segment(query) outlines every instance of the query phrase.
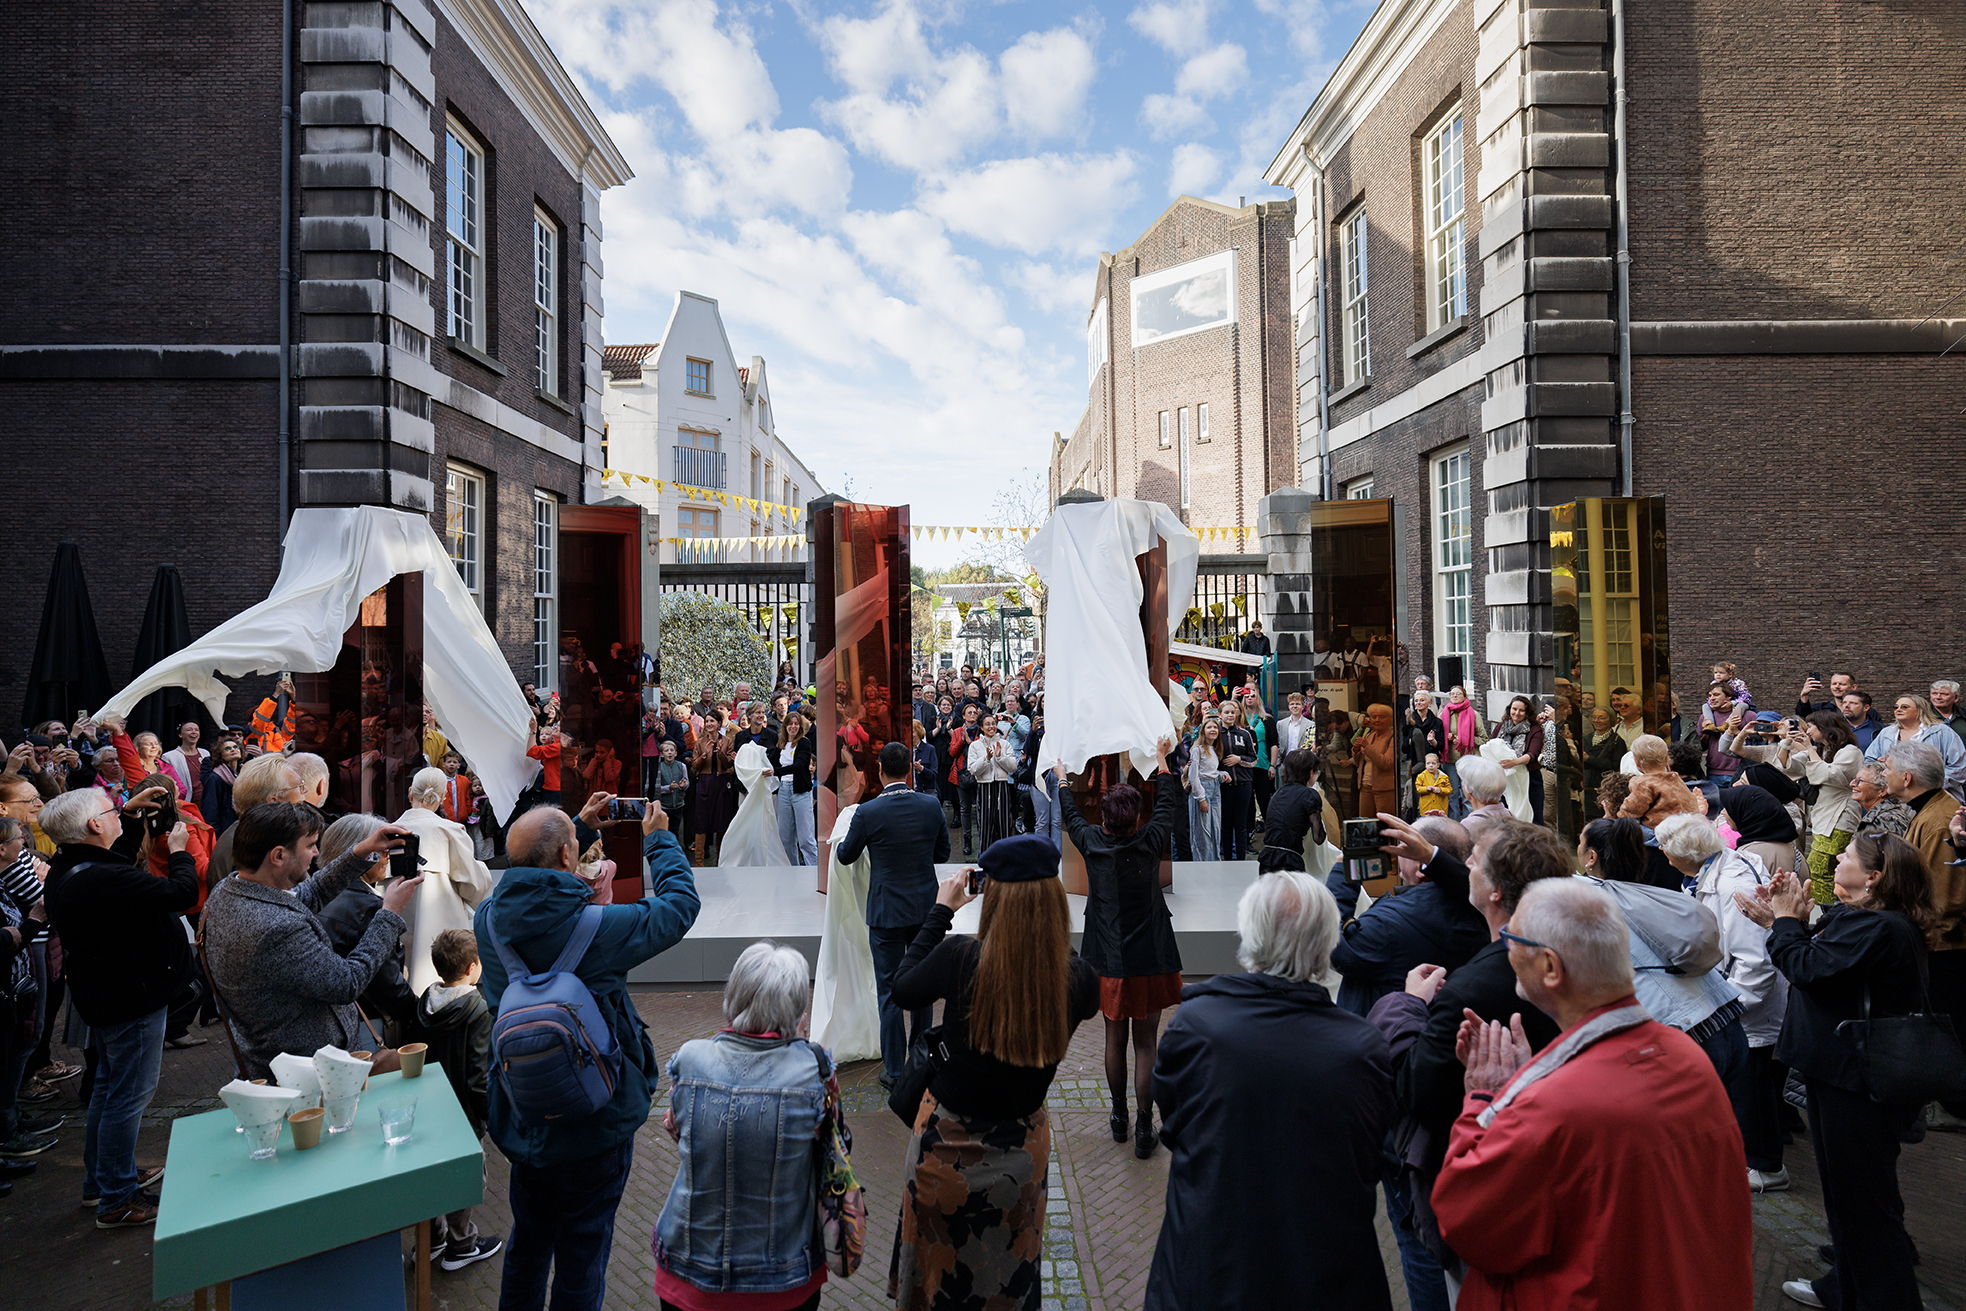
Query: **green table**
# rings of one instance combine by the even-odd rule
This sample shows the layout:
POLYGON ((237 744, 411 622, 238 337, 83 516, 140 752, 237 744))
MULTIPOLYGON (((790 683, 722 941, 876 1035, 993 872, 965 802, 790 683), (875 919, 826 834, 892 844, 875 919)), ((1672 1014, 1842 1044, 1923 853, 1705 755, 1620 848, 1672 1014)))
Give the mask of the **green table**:
POLYGON ((228 1281, 413 1225, 417 1228, 417 1307, 428 1307, 430 1219, 483 1201, 483 1152, 447 1079, 434 1061, 418 1079, 406 1080, 396 1072, 371 1077, 353 1126, 342 1134, 323 1134, 320 1146, 303 1152, 293 1149, 290 1126, 284 1127, 277 1157, 252 1161, 244 1136, 234 1132, 235 1117, 225 1109, 179 1119, 172 1124, 160 1209, 154 1232, 153 1295, 159 1300, 196 1290, 203 1307, 205 1289, 219 1287, 219 1306, 229 1306, 228 1281), (381 1138, 377 1107, 408 1097, 417 1102, 413 1136, 403 1145, 388 1147, 381 1138))

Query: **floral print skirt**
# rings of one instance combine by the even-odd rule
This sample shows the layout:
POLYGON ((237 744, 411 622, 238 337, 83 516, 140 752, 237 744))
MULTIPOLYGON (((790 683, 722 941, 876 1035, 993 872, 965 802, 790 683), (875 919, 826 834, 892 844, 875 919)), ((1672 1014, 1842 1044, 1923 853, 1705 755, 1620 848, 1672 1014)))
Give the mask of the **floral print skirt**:
POLYGON ((1051 1134, 1048 1113, 1042 1108, 1028 1118, 1002 1121, 967 1120, 940 1107, 931 1093, 925 1093, 906 1161, 906 1183, 887 1291, 899 1311, 1039 1311, 1042 1296, 1041 1261, 1051 1134))

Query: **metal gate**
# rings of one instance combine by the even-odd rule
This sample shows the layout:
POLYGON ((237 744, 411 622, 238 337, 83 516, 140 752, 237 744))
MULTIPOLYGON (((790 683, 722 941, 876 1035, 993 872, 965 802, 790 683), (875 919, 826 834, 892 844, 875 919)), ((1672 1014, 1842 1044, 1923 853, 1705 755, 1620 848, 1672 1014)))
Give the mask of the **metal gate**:
POLYGON ((813 682, 810 645, 812 588, 805 561, 788 562, 663 564, 660 570, 660 589, 663 593, 700 592, 736 607, 748 623, 772 648, 775 659, 791 659, 801 683, 813 682))

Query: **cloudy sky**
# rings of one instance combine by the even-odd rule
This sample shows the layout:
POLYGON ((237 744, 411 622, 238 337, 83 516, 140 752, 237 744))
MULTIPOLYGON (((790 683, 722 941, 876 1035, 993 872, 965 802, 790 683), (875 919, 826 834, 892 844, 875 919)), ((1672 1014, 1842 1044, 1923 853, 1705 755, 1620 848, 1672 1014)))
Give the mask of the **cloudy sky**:
MULTIPOLYGON (((845 4, 763 0, 524 0, 634 167, 636 180, 604 196, 607 338, 616 343, 659 339, 678 288, 718 298, 736 352, 766 357, 780 432, 831 489, 865 501, 912 504, 916 523, 987 523, 995 485, 1044 471, 1053 431, 1070 433, 1086 402, 1084 339, 1094 257, 1125 246, 1180 192, 1226 201, 1272 195, 1260 175, 1370 12, 1372 0, 1174 0, 1074 5, 1013 0, 890 0, 845 4)), ((933 565, 955 550, 919 551, 933 565)))

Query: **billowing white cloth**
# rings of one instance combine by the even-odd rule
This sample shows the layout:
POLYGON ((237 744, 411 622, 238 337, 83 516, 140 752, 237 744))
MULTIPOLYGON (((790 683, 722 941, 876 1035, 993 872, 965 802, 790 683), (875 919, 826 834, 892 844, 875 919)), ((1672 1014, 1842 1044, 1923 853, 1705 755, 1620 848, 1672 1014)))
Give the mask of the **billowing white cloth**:
POLYGON ((1047 703, 1045 752, 1077 774, 1093 756, 1127 752, 1135 769, 1147 774, 1156 766, 1155 746, 1170 733, 1164 670, 1147 671, 1145 638, 1137 618, 1144 591, 1134 558, 1163 538, 1167 541, 1168 635, 1180 625, 1194 592, 1200 543, 1165 504, 1124 499, 1060 506, 1025 549, 1026 559, 1047 587, 1045 634, 1047 703))
POLYGON ((1502 766, 1505 777, 1505 790, 1503 800, 1513 817, 1524 822, 1533 821, 1533 812, 1529 799, 1528 769, 1537 766, 1512 766, 1501 763, 1514 758, 1515 752, 1507 741, 1497 738, 1489 738, 1480 749, 1480 754, 1502 766))
POLYGON ((538 768, 527 756, 529 711, 505 658, 426 516, 374 506, 301 509, 293 515, 286 538, 280 573, 268 597, 152 667, 110 699, 100 713, 127 714, 143 697, 162 688, 183 687, 203 702, 216 721, 225 722, 226 685, 215 676, 327 671, 341 654, 344 633, 357 618, 362 600, 402 573, 424 574, 424 695, 448 738, 470 761, 499 817, 507 818, 538 768))
POLYGON ((721 867, 779 867, 791 865, 779 836, 774 802, 770 756, 763 746, 751 741, 739 749, 733 761, 736 777, 746 790, 719 848, 718 862, 721 867))
POLYGON ((463 825, 450 821, 433 811, 412 807, 395 822, 417 833, 423 878, 409 912, 405 967, 411 989, 419 996, 433 984, 443 982, 431 960, 430 949, 437 935, 448 929, 471 930, 476 906, 491 892, 495 880, 490 870, 476 857, 472 839, 463 825))
POLYGON ((880 1053, 877 997, 865 908, 871 876, 870 857, 865 853, 850 866, 837 859, 838 843, 844 840, 858 806, 843 808, 832 832, 826 911, 816 969, 810 1031, 812 1040, 830 1051, 837 1062, 879 1058, 880 1053))

